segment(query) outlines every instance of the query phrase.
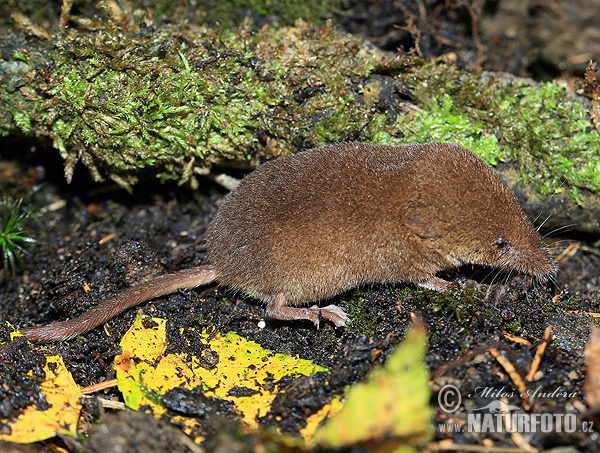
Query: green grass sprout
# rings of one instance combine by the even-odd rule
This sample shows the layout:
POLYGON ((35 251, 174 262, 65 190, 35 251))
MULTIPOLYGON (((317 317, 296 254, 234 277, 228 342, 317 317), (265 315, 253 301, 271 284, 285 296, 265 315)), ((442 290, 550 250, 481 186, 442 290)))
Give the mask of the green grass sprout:
POLYGON ((0 203, 0 213, 1 217, 0 228, 0 253, 2 257, 2 262, 5 272, 15 273, 16 266, 22 262, 23 255, 27 253, 25 248, 25 244, 31 244, 36 242, 35 238, 30 237, 29 233, 25 228, 27 222, 33 213, 23 204, 23 197, 15 201, 4 196, 0 203))

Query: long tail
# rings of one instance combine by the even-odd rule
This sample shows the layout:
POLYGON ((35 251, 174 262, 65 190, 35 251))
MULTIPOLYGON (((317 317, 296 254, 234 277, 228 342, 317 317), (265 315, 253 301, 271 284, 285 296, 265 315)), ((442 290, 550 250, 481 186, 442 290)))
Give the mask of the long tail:
POLYGON ((21 329, 21 333, 31 342, 45 343, 72 338, 90 330, 95 327, 106 322, 127 309, 154 298, 171 293, 183 288, 192 288, 209 283, 216 279, 216 272, 212 266, 206 265, 161 276, 140 282, 103 301, 78 317, 67 321, 55 323, 45 326, 21 329))

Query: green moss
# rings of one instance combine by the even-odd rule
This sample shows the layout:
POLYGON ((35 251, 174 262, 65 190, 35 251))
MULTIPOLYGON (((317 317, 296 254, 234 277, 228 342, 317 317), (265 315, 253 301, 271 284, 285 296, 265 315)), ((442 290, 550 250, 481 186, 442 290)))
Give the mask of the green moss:
POLYGON ((507 331, 508 332, 516 335, 520 333, 522 325, 520 319, 516 319, 511 322, 506 322, 504 323, 504 327, 507 331))
POLYGON ((418 288, 413 288, 407 287, 401 292, 400 299, 402 306, 415 307, 416 312, 423 311, 431 311, 434 313, 452 313, 460 325, 467 331, 472 325, 474 319, 483 317, 490 318, 498 318, 497 324, 501 323, 500 319, 484 304, 486 287, 469 281, 460 292, 450 291, 445 291, 439 292, 418 288))
POLYGON ((378 321, 379 316, 376 311, 366 309, 363 293, 359 290, 353 290, 349 299, 345 298, 341 301, 351 321, 349 328, 356 333, 370 336, 374 336, 374 329, 375 325, 378 321))
POLYGON ((519 163, 522 180, 548 195, 566 180, 576 197, 578 189, 600 190, 600 137, 591 125, 585 108, 565 94, 563 86, 551 83, 535 87, 458 68, 438 60, 428 62, 408 56, 387 58, 385 54, 336 33, 331 26, 318 27, 300 22, 294 27, 264 27, 258 30, 248 24, 230 29, 167 26, 147 29, 135 14, 127 27, 112 20, 91 20, 85 30, 73 30, 54 44, 58 52, 46 41, 33 50, 20 38, 0 44, 5 61, 0 61, 0 101, 8 107, 0 112, 0 134, 20 133, 50 138, 65 160, 67 179, 80 160, 98 181, 105 175, 128 188, 142 171, 151 170, 163 180, 194 181, 195 175, 206 173, 214 163, 230 160, 258 161, 333 142, 355 140, 391 145, 435 140, 461 143, 484 157, 490 164, 509 159, 519 163), (409 92, 408 101, 398 95, 409 92))
MULTIPOLYGON (((467 284, 460 293, 449 291, 437 292, 425 290, 418 290, 424 293, 420 297, 425 296, 429 302, 433 307, 434 312, 442 311, 445 312, 449 311, 454 313, 459 323, 470 323, 473 316, 480 315, 481 311, 486 309, 482 306, 481 301, 485 299, 485 293, 480 285, 474 284, 467 284)), ((491 316, 491 312, 486 314, 491 316)))
POLYGON ((263 0, 234 0, 226 2, 218 1, 207 1, 203 7, 206 19, 209 23, 218 23, 230 25, 240 22, 243 17, 247 16, 267 18, 284 25, 293 25, 296 20, 300 19, 318 24, 322 24, 341 10, 342 1, 338 0, 319 1, 315 0, 287 0, 283 1, 263 0))
MULTIPOLYGON (((300 23, 297 28, 264 28, 258 33, 249 26, 229 31, 197 30, 182 39, 176 33, 179 29, 140 30, 124 38, 108 25, 97 36, 73 31, 56 44, 62 51, 54 62, 30 61, 33 77, 44 71, 47 77, 36 80, 36 90, 27 93, 28 108, 16 110, 0 126, 7 133, 17 127, 22 131, 50 138, 67 162, 67 178, 76 161, 82 161, 98 181, 104 173, 124 186, 132 184, 141 170, 152 168, 164 179, 177 179, 184 182, 207 170, 212 163, 226 159, 245 160, 258 155, 282 155, 308 143, 315 146, 344 139, 350 124, 352 134, 378 126, 390 118, 386 113, 365 114, 355 99, 356 87, 347 82, 350 77, 360 77, 366 66, 372 66, 376 57, 354 41, 336 35, 331 27, 318 28, 300 23)), ((24 92, 11 93, 0 93, 10 106, 22 106, 24 92)))
MULTIPOLYGON (((150 2, 143 0, 131 0, 127 2, 116 2, 109 5, 105 2, 80 0, 75 3, 74 13, 83 18, 92 17, 104 13, 110 16, 116 14, 111 8, 121 8, 120 14, 125 17, 129 15, 148 21, 151 17, 155 24, 174 23, 193 23, 218 24, 229 27, 239 25, 247 16, 257 20, 285 25, 292 25, 299 19, 322 25, 341 11, 342 0, 319 1, 315 0, 288 0, 284 1, 262 0, 233 0, 229 1, 205 0, 195 2, 176 0, 154 0, 150 2)), ((11 26, 10 14, 16 11, 23 13, 35 24, 44 24, 44 27, 56 30, 61 12, 61 3, 36 0, 6 0, 0 3, 0 26, 11 26)), ((118 22, 121 18, 113 17, 114 22, 118 22)))
POLYGON ((571 195, 578 197, 577 188, 584 188, 596 192, 600 191, 600 136, 592 127, 587 110, 576 100, 568 96, 563 85, 556 83, 544 83, 539 86, 530 86, 522 82, 501 80, 495 77, 483 77, 479 73, 462 70, 432 60, 417 71, 410 71, 399 76, 417 95, 421 102, 422 111, 415 114, 412 121, 407 123, 407 128, 413 132, 404 141, 425 141, 432 139, 457 142, 472 148, 492 165, 499 161, 510 159, 518 163, 524 181, 546 194, 553 193, 565 180, 573 190, 571 195))
POLYGON ((13 116, 13 120, 16 125, 24 134, 29 134, 32 130, 30 117, 27 112, 14 112, 13 116))
POLYGON ((582 304, 582 299, 578 296, 568 295, 564 294, 557 298, 550 301, 544 306, 544 310, 548 312, 564 311, 568 311, 579 310, 582 304))
POLYGON ((497 137, 485 132, 485 126, 479 121, 475 120, 469 115, 456 107, 451 97, 447 94, 443 94, 440 100, 432 98, 428 110, 416 113, 406 124, 406 128, 412 133, 403 139, 401 143, 423 143, 431 141, 438 141, 459 143, 480 155, 494 166, 498 160, 505 160, 508 156, 509 152, 500 148, 497 137))

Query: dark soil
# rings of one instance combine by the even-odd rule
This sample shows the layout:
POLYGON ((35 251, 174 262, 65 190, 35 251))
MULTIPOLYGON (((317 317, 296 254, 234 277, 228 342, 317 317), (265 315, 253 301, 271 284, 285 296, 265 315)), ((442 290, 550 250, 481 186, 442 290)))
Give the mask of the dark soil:
MULTIPOLYGON (((401 340, 414 312, 424 321, 430 332, 430 348, 425 360, 432 373, 432 406, 437 407, 437 391, 448 381, 459 387, 463 395, 478 395, 478 388, 515 389, 510 377, 488 352, 492 346, 509 359, 523 377, 527 373, 538 342, 549 323, 553 325, 554 340, 548 345, 541 368, 543 375, 529 387, 550 393, 560 387, 568 396, 533 399, 534 413, 566 412, 574 397, 583 402, 584 365, 582 352, 591 322, 586 316, 565 313, 561 308, 549 312, 554 289, 538 285, 532 289, 525 278, 517 277, 501 288, 494 287, 485 303, 479 299, 485 292, 475 292, 472 298, 448 299, 404 285, 361 290, 365 309, 373 323, 372 334, 366 335, 349 328, 336 329, 328 324, 317 330, 309 323, 269 322, 264 330, 256 326, 264 310, 260 303, 240 297, 217 284, 160 298, 135 308, 79 338, 47 346, 61 355, 79 385, 84 386, 113 378, 113 357, 120 352, 118 343, 139 311, 169 319, 171 348, 181 349, 179 328, 197 326, 200 318, 224 331, 232 330, 272 350, 309 359, 331 370, 329 378, 321 382, 307 379, 298 398, 298 381, 278 398, 270 413, 261 420, 262 426, 280 425, 286 432, 297 434, 305 419, 347 386, 364 378, 372 367, 383 362, 401 340), (502 333, 507 330, 534 343, 529 348, 507 340, 502 333), (235 303, 223 303, 224 297, 235 303)), ((19 327, 67 319, 83 312, 103 297, 148 276, 206 263, 203 237, 224 191, 210 184, 193 193, 181 188, 146 182, 132 196, 109 185, 99 187, 82 178, 69 188, 60 182, 58 172, 38 181, 40 189, 32 199, 38 222, 32 229, 47 236, 30 248, 22 270, 5 280, 0 288, 0 317, 19 327), (91 288, 86 294, 84 284, 91 288)), ((40 355, 24 342, 2 351, 1 373, 9 388, 1 390, 4 403, 0 408, 3 419, 11 419, 32 402, 42 405, 36 385, 21 377, 29 369, 40 372, 40 355)), ((557 287, 565 291, 555 306, 599 312, 598 295, 587 287, 598 283, 599 256, 579 252, 561 266, 557 287)), ((536 447, 577 444, 583 452, 600 446, 587 432, 559 436, 539 435, 529 441, 536 447)), ((495 398, 482 396, 466 401, 463 409, 444 422, 461 422, 471 408, 483 407, 495 398)), ((438 431, 438 439, 449 437, 457 442, 480 443, 483 437, 476 435, 446 435, 438 431)), ((494 440, 497 445, 512 446, 510 439, 499 435, 494 440)), ((477 277, 472 269, 463 269, 463 275, 449 277, 477 277)), ((521 406, 517 394, 508 399, 512 405, 521 406)), ((222 428, 211 423, 205 429, 209 433, 222 428)), ((3 339, 7 339, 8 329, 2 325, 3 339)), ((567 243, 557 243, 558 253, 567 243)), ((347 295, 338 298, 343 307, 347 295)))
MULTIPOLYGON (((527 389, 554 395, 531 398, 531 413, 576 413, 577 433, 537 433, 526 438, 535 449, 572 446, 578 451, 600 451, 598 434, 580 431, 587 419, 573 408, 573 401, 584 401, 583 385, 585 377, 583 350, 590 327, 598 321, 577 312, 600 312, 600 259, 593 249, 578 252, 561 262, 556 287, 533 286, 523 277, 512 278, 503 287, 493 287, 483 302, 486 286, 473 291, 473 298, 447 298, 403 285, 360 290, 365 310, 373 322, 372 333, 324 325, 319 331, 307 323, 268 322, 263 330, 256 325, 263 315, 262 304, 213 285, 163 297, 129 310, 108 323, 76 339, 50 345, 49 350, 63 356, 78 385, 84 386, 113 378, 113 357, 120 352, 118 343, 139 311, 169 319, 172 349, 180 348, 178 328, 198 325, 198 319, 224 331, 232 330, 274 351, 297 355, 330 369, 327 379, 319 375, 290 383, 261 423, 265 428, 277 424, 287 433, 298 434, 306 417, 385 360, 401 340, 414 312, 428 327, 431 341, 425 360, 431 371, 432 406, 437 408, 437 423, 464 423, 468 414, 499 398, 495 394, 483 394, 481 389, 507 394, 510 405, 522 407, 522 402, 508 373, 489 352, 493 347, 509 360, 522 377, 526 375, 547 325, 554 327, 537 376, 527 389), (448 416, 438 408, 438 392, 448 382, 459 387, 464 402, 458 411, 448 416), (530 347, 505 338, 505 331, 531 341, 530 347)), ((38 187, 30 202, 38 222, 29 224, 40 242, 30 247, 21 269, 0 283, 0 318, 20 327, 67 319, 81 313, 107 295, 147 277, 207 263, 203 235, 225 191, 209 182, 195 191, 157 183, 150 176, 129 195, 111 184, 93 185, 79 167, 73 184, 65 185, 60 161, 40 161, 40 156, 54 153, 26 153, 34 144, 13 138, 0 140, 2 186, 14 194, 38 187)), ((419 51, 428 57, 454 52, 462 64, 475 63, 491 69, 544 78, 556 75, 565 69, 540 50, 541 31, 534 40, 514 24, 530 23, 547 14, 547 8, 512 1, 443 3, 425 2, 355 2, 353 13, 340 21, 347 30, 361 34, 389 50, 414 48, 417 34, 397 27, 412 18, 418 32, 419 51), (520 17, 509 14, 511 8, 521 11, 520 17)), ((36 386, 22 377, 28 369, 39 375, 43 358, 22 341, 0 351, 0 374, 4 385, 0 387, 0 428, 30 404, 43 405, 36 386)), ((107 451, 113 439, 133 439, 133 433, 105 434, 126 424, 137 426, 137 435, 145 429, 150 439, 155 434, 170 446, 183 441, 166 426, 153 426, 148 420, 110 421, 110 415, 105 428, 89 442, 94 451, 107 451)), ((435 440, 450 439, 457 443, 482 445, 484 439, 491 439, 497 447, 515 447, 510 434, 446 433, 436 424, 435 440)), ((216 448, 226 432, 228 441, 241 438, 237 426, 225 417, 206 418, 207 448, 216 448)), ((575 231, 554 244, 557 255, 578 238, 575 231)), ((470 267, 451 277, 485 280, 485 270, 480 279, 470 267)), ((103 411, 89 403, 84 411, 93 420, 103 411)), ((1 324, 0 341, 8 340, 8 328, 1 324)), ((101 397, 118 396, 118 392, 106 390, 101 397)), ((342 305, 352 295, 342 295, 336 301, 342 305)), ((246 446, 256 444, 257 439, 244 438, 246 446)), ((78 446, 67 441, 64 446, 72 451, 78 446)), ((211 410, 226 414, 226 408, 215 407, 211 410)), ((573 24, 568 23, 560 30, 566 32, 573 24)))

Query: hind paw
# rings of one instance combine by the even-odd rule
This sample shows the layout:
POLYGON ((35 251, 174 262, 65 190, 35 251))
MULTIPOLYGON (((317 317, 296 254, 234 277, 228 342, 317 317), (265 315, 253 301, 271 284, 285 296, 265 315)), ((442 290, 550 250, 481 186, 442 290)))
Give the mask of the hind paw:
POLYGON ((267 305, 265 314, 267 318, 282 320, 311 320, 318 330, 320 323, 320 318, 332 322, 337 328, 348 324, 350 320, 345 312, 340 308, 334 305, 323 307, 314 306, 309 308, 303 308, 291 307, 287 305, 287 301, 284 294, 279 294, 272 297, 267 305))
MULTIPOLYGON (((337 327, 341 327, 346 325, 350 323, 350 319, 344 311, 343 309, 335 305, 330 305, 322 308, 315 305, 309 309, 314 310, 319 312, 321 317, 325 320, 333 323, 337 327)), ((317 324, 317 328, 319 327, 317 324)))

